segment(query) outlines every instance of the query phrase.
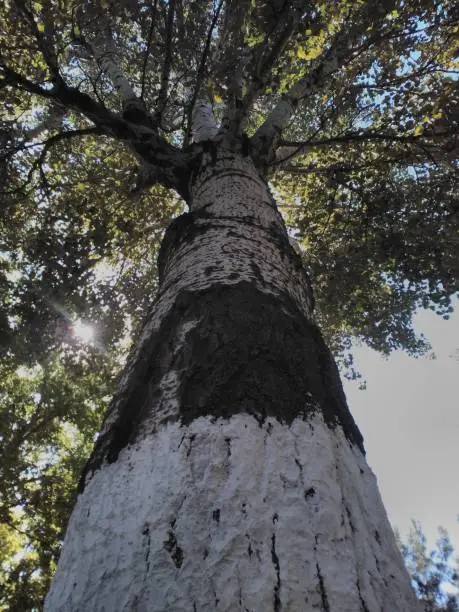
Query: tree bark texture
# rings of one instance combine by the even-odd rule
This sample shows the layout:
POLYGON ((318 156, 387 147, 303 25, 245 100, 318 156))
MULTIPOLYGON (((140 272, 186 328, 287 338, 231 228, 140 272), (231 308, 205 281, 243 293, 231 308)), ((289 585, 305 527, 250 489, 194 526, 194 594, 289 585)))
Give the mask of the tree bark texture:
POLYGON ((48 611, 238 611, 411 612, 418 608, 372 473, 365 461, 362 438, 348 410, 335 364, 314 322, 312 292, 300 259, 290 245, 285 227, 267 185, 248 157, 209 143, 196 167, 190 191, 189 212, 175 220, 166 233, 159 258, 160 291, 127 366, 117 394, 82 479, 80 494, 69 524, 58 571, 45 604, 48 611))

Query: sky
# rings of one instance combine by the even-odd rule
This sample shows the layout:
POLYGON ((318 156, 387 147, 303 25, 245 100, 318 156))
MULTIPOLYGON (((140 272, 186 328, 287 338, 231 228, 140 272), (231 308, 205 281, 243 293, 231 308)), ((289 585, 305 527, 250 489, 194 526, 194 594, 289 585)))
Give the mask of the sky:
POLYGON ((430 547, 433 547, 438 535, 437 529, 440 525, 448 529, 456 554, 459 554, 459 424, 459 299, 453 304, 456 310, 447 322, 430 311, 419 311, 414 320, 416 332, 423 332, 431 344, 437 359, 421 358, 415 359, 400 351, 394 353, 386 360, 368 347, 359 347, 354 350, 355 361, 367 383, 366 391, 359 390, 356 382, 344 381, 349 406, 364 436, 368 462, 377 476, 381 494, 392 525, 400 530, 402 537, 408 532, 412 518, 422 523, 430 547))

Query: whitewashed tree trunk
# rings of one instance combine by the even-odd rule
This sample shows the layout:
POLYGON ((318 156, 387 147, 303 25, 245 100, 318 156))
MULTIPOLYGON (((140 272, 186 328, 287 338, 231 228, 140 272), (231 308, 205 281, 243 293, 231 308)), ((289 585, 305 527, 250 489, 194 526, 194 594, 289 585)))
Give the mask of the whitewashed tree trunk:
POLYGON ((209 143, 191 186, 190 212, 177 219, 166 233, 159 260, 161 287, 85 473, 80 494, 68 527, 57 574, 45 604, 48 611, 243 611, 412 612, 418 607, 372 474, 364 458, 362 438, 348 410, 335 365, 312 319, 312 293, 300 260, 290 246, 282 219, 264 180, 258 174, 249 158, 209 143))

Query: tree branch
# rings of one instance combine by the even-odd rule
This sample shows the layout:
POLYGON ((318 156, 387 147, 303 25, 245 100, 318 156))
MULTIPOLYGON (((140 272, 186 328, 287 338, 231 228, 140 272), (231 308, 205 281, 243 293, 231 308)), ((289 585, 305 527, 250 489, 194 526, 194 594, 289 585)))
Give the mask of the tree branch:
POLYGON ((154 4, 152 8, 152 14, 148 36, 147 45, 146 49, 142 68, 141 87, 141 92, 140 96, 141 100, 144 100, 145 89, 146 75, 148 61, 150 53, 154 30, 157 10, 157 0, 155 0, 154 4))
MULTIPOLYGON (((90 128, 85 128, 74 130, 67 130, 51 136, 45 140, 33 143, 27 145, 23 143, 22 144, 11 149, 4 155, 0 156, 0 160, 4 161, 12 156, 19 151, 28 150, 41 146, 45 147, 46 152, 54 144, 57 142, 83 136, 92 135, 101 135, 105 132, 99 127, 95 126, 90 128)), ((29 136, 28 132, 25 136, 29 136)))
POLYGON ((287 164, 281 168, 282 172, 298 175, 317 174, 330 174, 352 172, 363 169, 367 167, 371 167, 371 164, 332 164, 328 166, 318 166, 314 164, 311 164, 307 166, 299 166, 291 164, 287 164))
MULTIPOLYGON (((247 93, 244 97, 243 104, 245 108, 250 108, 253 102, 265 86, 275 64, 285 49, 292 35, 300 24, 304 29, 308 25, 300 22, 298 13, 301 13, 297 6, 293 7, 288 3, 283 3, 282 12, 278 17, 279 22, 283 22, 282 15, 285 10, 285 25, 281 30, 276 40, 271 44, 267 54, 263 51, 257 63, 252 83, 249 87, 247 93)), ((267 47, 272 40, 274 32, 270 32, 266 37, 262 47, 267 47)))
POLYGON ((200 63, 198 70, 195 88, 190 102, 187 108, 186 114, 187 116, 187 127, 184 139, 185 146, 189 145, 190 138, 192 133, 193 115, 195 104, 199 98, 200 92, 204 79, 207 60, 210 50, 210 46, 214 29, 217 23, 224 0, 220 0, 210 25, 200 63))
POLYGON ((353 58, 354 49, 352 47, 359 37, 366 33, 368 27, 371 23, 374 28, 396 4, 396 0, 388 0, 382 4, 377 0, 367 0, 356 16, 351 16, 344 22, 350 26, 344 26, 335 36, 329 48, 315 66, 284 95, 265 121, 252 138, 252 145, 257 152, 260 158, 269 158, 271 151, 284 128, 287 126, 297 107, 299 102, 304 98, 311 95, 325 84, 327 79, 341 67, 343 63, 353 58))
POLYGON ((194 107, 192 119, 192 129, 193 139, 195 143, 207 140, 211 140, 218 134, 218 129, 211 104, 205 101, 198 101, 194 107))
POLYGON ((118 53, 114 43, 111 24, 105 13, 101 11, 97 15, 97 20, 93 18, 85 24, 87 30, 90 34, 91 41, 81 34, 73 33, 75 43, 86 49, 99 65, 102 71, 106 73, 122 102, 123 118, 133 123, 151 128, 156 128, 155 121, 148 111, 141 97, 137 96, 129 80, 121 68, 118 53))
POLYGON ((57 58, 55 52, 49 39, 51 32, 53 29, 53 21, 49 13, 49 6, 43 7, 42 8, 44 15, 44 32, 40 31, 35 20, 33 13, 26 5, 24 0, 16 0, 15 4, 29 24, 33 35, 37 39, 38 46, 49 69, 54 83, 61 82, 62 78, 59 72, 57 58))
POLYGON ((323 139, 306 141, 302 142, 285 140, 280 141, 276 159, 272 165, 278 166, 290 161, 298 156, 316 148, 330 147, 345 144, 352 142, 375 141, 384 141, 406 143, 414 143, 419 144, 426 141, 433 140, 454 135, 459 132, 456 128, 449 131, 426 133, 418 135, 400 135, 383 133, 371 131, 361 132, 350 132, 341 136, 323 139))
POLYGON ((37 85, 28 79, 7 66, 2 61, 1 65, 1 69, 3 72, 4 78, 0 80, 0 89, 12 85, 27 92, 49 99, 56 99, 55 89, 45 89, 39 85, 37 85))
POLYGON ((167 102, 167 96, 172 56, 172 41, 175 12, 175 0, 169 0, 166 31, 165 48, 164 61, 161 76, 161 82, 160 91, 158 95, 157 106, 155 116, 157 125, 161 123, 161 117, 167 102))
POLYGON ((188 156, 177 148, 158 135, 155 128, 130 121, 128 116, 120 117, 106 108, 103 104, 96 102, 87 94, 67 85, 63 81, 49 90, 43 88, 33 83, 12 69, 2 65, 5 78, 0 82, 0 86, 12 85, 36 95, 59 102, 65 107, 80 112, 92 122, 106 134, 124 143, 145 162, 155 168, 155 174, 157 182, 177 190, 182 196, 186 196, 188 168, 188 156))

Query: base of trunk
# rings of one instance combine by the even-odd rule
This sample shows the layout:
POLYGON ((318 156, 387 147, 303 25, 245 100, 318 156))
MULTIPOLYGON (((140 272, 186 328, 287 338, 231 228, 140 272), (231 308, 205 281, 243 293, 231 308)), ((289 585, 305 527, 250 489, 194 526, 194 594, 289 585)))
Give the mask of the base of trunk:
POLYGON ((88 483, 73 512, 57 574, 44 608, 49 611, 209 611, 248 611, 253 612, 319 610, 330 612, 409 612, 419 609, 378 492, 376 481, 360 450, 348 442, 340 426, 331 429, 318 414, 285 425, 270 417, 262 425, 251 415, 237 414, 228 419, 199 418, 185 426, 178 423, 164 424, 157 432, 122 450, 115 464, 103 464, 88 483))

